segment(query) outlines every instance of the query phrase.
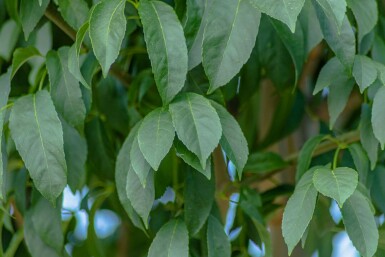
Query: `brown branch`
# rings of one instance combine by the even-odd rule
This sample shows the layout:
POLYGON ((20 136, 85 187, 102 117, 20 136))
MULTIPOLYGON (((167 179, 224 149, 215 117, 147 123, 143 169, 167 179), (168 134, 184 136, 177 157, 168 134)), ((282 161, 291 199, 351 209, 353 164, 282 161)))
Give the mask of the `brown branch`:
MULTIPOLYGON (((45 12, 45 17, 53 23, 69 37, 73 40, 75 41, 76 39, 76 34, 77 32, 71 27, 68 24, 62 17, 53 4, 51 2, 47 8, 45 12)), ((124 86, 128 88, 131 82, 131 78, 129 74, 123 70, 118 67, 117 65, 113 64, 110 69, 109 73, 120 81, 124 86)))

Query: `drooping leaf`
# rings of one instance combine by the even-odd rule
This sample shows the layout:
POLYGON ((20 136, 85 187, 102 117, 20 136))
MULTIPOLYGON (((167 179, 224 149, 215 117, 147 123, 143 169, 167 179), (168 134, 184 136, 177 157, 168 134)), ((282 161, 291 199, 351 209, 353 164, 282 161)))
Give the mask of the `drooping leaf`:
POLYGON ((222 134, 222 130, 219 117, 209 100, 195 93, 184 93, 179 96, 170 104, 169 109, 170 110, 174 126, 177 133, 178 137, 188 149, 198 156, 203 170, 206 166, 206 160, 214 149, 218 144, 222 134))
POLYGON ((370 178, 371 182, 370 187, 370 195, 372 200, 375 205, 381 212, 385 211, 385 181, 385 167, 380 165, 379 164, 370 174, 370 178))
POLYGON ((359 178, 359 182, 360 182, 364 185, 368 184, 367 183, 367 178, 369 173, 370 167, 369 159, 368 158, 363 148, 360 144, 356 143, 349 146, 349 151, 353 159, 354 164, 358 173, 359 178))
POLYGON ((221 124, 222 128, 222 136, 220 140, 220 144, 223 149, 228 157, 233 163, 237 169, 238 177, 241 178, 243 170, 248 158, 249 153, 248 148, 247 142, 239 125, 232 115, 222 106, 212 101, 211 103, 216 110, 220 119, 221 124))
POLYGON ((12 55, 14 49, 17 43, 21 30, 20 25, 15 21, 11 19, 3 23, 3 25, 0 30, 0 38, 2 39, 2 43, 0 46, 0 55, 4 60, 9 61, 12 55))
POLYGON ((347 4, 348 6, 352 11, 357 22, 358 26, 358 41, 361 42, 361 41, 365 35, 369 33, 374 27, 376 24, 378 20, 378 9, 377 2, 374 0, 363 1, 357 0, 347 0, 347 4))
POLYGON ((208 158, 206 162, 206 166, 204 170, 202 167, 199 158, 193 153, 187 149, 187 147, 178 139, 176 139, 174 144, 176 149, 176 153, 178 157, 179 157, 186 163, 201 173, 209 180, 211 179, 211 158, 208 158))
POLYGON ((208 220, 207 233, 207 239, 208 257, 215 257, 219 256, 224 257, 230 257, 231 255, 231 247, 229 239, 224 230, 223 226, 214 216, 210 216, 208 220))
POLYGON ((11 88, 11 69, 9 69, 7 73, 0 76, 0 110, 1 108, 0 115, 0 199, 3 200, 3 191, 4 193, 3 186, 4 183, 3 178, 4 172, 6 169, 6 165, 3 161, 3 157, 4 158, 2 149, 3 143, 3 125, 5 117, 6 109, 3 108, 7 105, 9 95, 11 88))
POLYGON ((371 169, 373 170, 377 162, 378 156, 379 142, 375 136, 374 134, 372 125, 371 120, 371 111, 370 107, 366 104, 363 104, 361 109, 360 130, 360 139, 363 147, 367 153, 369 160, 370 158, 371 165, 371 169))
POLYGON ((382 149, 384 149, 385 143, 385 112, 383 111, 385 98, 385 87, 381 87, 377 92, 375 96, 373 101, 372 114, 371 121, 373 128, 373 133, 380 143, 382 149))
POLYGON ((160 163, 169 151, 172 145, 175 135, 175 130, 172 124, 172 119, 170 114, 166 109, 158 108, 147 115, 144 119, 139 129, 138 136, 138 141, 140 149, 147 162, 149 163, 154 170, 158 170, 160 163))
POLYGON ((40 91, 35 95, 28 95, 18 99, 13 106, 10 118, 10 128, 13 140, 15 141, 16 147, 22 158, 29 172, 38 191, 46 198, 53 203, 62 192, 67 183, 67 170, 63 142, 63 132, 60 121, 55 110, 51 97, 47 91, 40 91))
POLYGON ((359 86, 361 93, 372 84, 374 83, 374 82, 377 78, 378 74, 376 64, 372 59, 366 56, 358 55, 356 55, 353 68, 353 75, 356 81, 359 86))
POLYGON ((340 167, 335 169, 325 168, 320 168, 315 171, 313 178, 313 182, 315 187, 318 191, 324 195, 332 198, 337 201, 338 205, 342 207, 345 201, 352 195, 356 188, 358 183, 358 175, 356 171, 350 168, 344 167, 340 167))
POLYGON ((128 194, 126 186, 127 182, 128 167, 130 167, 131 163, 129 155, 131 147, 139 128, 140 123, 137 123, 134 128, 132 128, 121 149, 119 152, 116 163, 115 177, 115 181, 118 195, 120 202, 130 219, 136 227, 141 228, 139 229, 145 230, 142 222, 140 216, 136 212, 133 207, 128 197, 128 194))
POLYGON ((312 158, 312 156, 316 148, 325 137, 325 136, 321 134, 322 135, 317 135, 313 137, 306 141, 306 142, 301 149, 300 153, 299 153, 297 166, 296 173, 296 181, 298 182, 306 171, 309 169, 312 158))
POLYGON ((281 21, 287 25, 294 34, 296 25, 297 17, 301 11, 304 5, 305 0, 274 0, 270 1, 258 0, 251 0, 251 3, 258 9, 262 12, 272 17, 281 21))
POLYGON ((306 54, 309 54, 313 48, 321 42, 323 38, 323 35, 320 26, 319 20, 315 18, 316 16, 316 11, 311 1, 305 1, 305 3, 301 13, 298 18, 303 31, 305 42, 306 54))
POLYGON ((267 173, 271 171, 282 169, 288 166, 288 164, 283 160, 281 156, 275 153, 269 152, 256 152, 258 153, 254 153, 250 154, 244 169, 247 172, 256 173, 260 173, 262 174, 267 173))
POLYGON ((95 6, 89 20, 89 34, 91 41, 92 47, 96 57, 101 65, 104 77, 106 77, 110 67, 118 57, 122 42, 125 34, 126 26, 126 18, 124 12, 126 0, 111 0, 109 1, 101 1, 95 6))
POLYGON ((137 175, 143 187, 146 187, 147 177, 151 170, 151 166, 149 164, 146 160, 142 152, 141 151, 139 146, 138 135, 137 135, 134 140, 130 151, 131 165, 134 171, 137 175))
POLYGON ((164 104, 169 103, 182 88, 186 79, 187 69, 187 48, 182 27, 176 15, 171 6, 159 1, 155 1, 141 0, 139 7, 139 13, 143 26, 145 39, 157 87, 164 104))
POLYGON ((64 19, 72 28, 76 29, 76 30, 80 28, 87 18, 89 9, 87 3, 83 0, 58 0, 59 8, 60 12, 64 19))
POLYGON ((314 186, 312 178, 316 167, 314 167, 303 175, 296 186, 295 190, 293 194, 290 198, 285 208, 283 217, 282 226, 282 230, 285 241, 288 247, 289 255, 300 240, 304 233, 313 215, 315 207, 318 192, 314 186))
POLYGON ((188 257, 189 248, 188 245, 189 244, 188 237, 188 232, 186 226, 183 221, 174 219, 165 224, 158 232, 150 247, 148 257, 188 257))
POLYGON ((314 96, 316 94, 325 88, 329 86, 334 82, 336 78, 344 76, 343 77, 348 80, 348 75, 345 71, 343 66, 339 60, 338 58, 334 57, 328 61, 322 68, 318 76, 314 91, 313 92, 314 96))
POLYGON ((43 0, 41 5, 36 1, 26 0, 22 0, 20 4, 20 18, 25 37, 26 40, 28 40, 30 34, 35 28, 37 24, 44 14, 45 11, 50 1, 51 0, 43 0))
POLYGON ((29 46, 25 48, 19 48, 14 51, 12 61, 12 71, 11 78, 15 77, 14 76, 21 66, 29 60, 35 57, 40 57, 41 55, 39 51, 34 47, 33 46, 29 46))
MULTIPOLYGON (((34 257, 47 256, 58 257, 62 256, 63 246, 64 241, 63 232, 61 226, 60 208, 54 208, 48 201, 43 198, 40 198, 33 207, 28 210, 24 219, 24 235, 26 244, 30 253, 34 257)), ((61 206, 61 201, 57 201, 56 205, 61 206)))
POLYGON ((190 235, 194 235, 198 233, 205 223, 210 213, 214 199, 215 193, 215 185, 214 178, 208 179, 200 173, 192 169, 189 169, 187 174, 185 182, 184 197, 184 219, 187 227, 190 233, 190 235))
POLYGON ((346 0, 316 0, 323 10, 326 15, 337 29, 339 31, 342 26, 344 19, 346 11, 346 7, 347 5, 346 0))
POLYGON ((256 37, 258 33, 260 18, 260 13, 252 7, 248 0, 234 0, 228 1, 214 0, 207 16, 207 23, 204 34, 202 49, 202 63, 210 82, 209 93, 229 82, 240 70, 249 58, 255 43, 256 37), (220 19, 217 17, 223 17, 220 19))
POLYGON ((346 230, 356 249, 365 257, 372 257, 376 251, 378 243, 379 236, 377 226, 369 205, 367 201, 363 195, 359 191, 355 191, 353 195, 348 199, 344 205, 341 210, 344 224, 346 230))
POLYGON ((62 115, 67 122, 74 126, 81 126, 84 122, 86 111, 78 81, 76 79, 68 70, 68 57, 69 47, 62 47, 57 52, 51 51, 47 54, 46 61, 51 87, 51 96, 57 111, 62 115))

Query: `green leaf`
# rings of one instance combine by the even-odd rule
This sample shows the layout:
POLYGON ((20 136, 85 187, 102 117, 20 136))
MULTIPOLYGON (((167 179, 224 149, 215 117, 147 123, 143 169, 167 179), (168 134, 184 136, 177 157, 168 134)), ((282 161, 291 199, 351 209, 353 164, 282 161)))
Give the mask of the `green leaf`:
POLYGON ((151 166, 150 165, 146 160, 142 152, 141 151, 139 146, 138 135, 137 135, 134 140, 132 144, 131 151, 130 150, 131 165, 134 171, 137 175, 143 187, 146 187, 147 177, 151 170, 151 166))
POLYGON ((299 181, 305 172, 309 169, 311 162, 313 154, 316 148, 321 142, 321 141, 325 139, 325 135, 320 134, 322 135, 317 135, 313 137, 306 141, 301 150, 298 157, 297 169, 296 170, 296 175, 295 177, 297 182, 299 181))
POLYGON ((191 236, 198 233, 205 223, 210 213, 214 201, 215 191, 215 182, 213 177, 211 180, 209 180, 199 172, 192 169, 189 169, 186 176, 184 194, 184 219, 191 236))
POLYGON ((85 22, 79 29, 76 35, 76 37, 75 44, 69 49, 68 56, 68 69, 71 74, 80 82, 87 88, 89 89, 92 87, 86 81, 83 76, 80 70, 80 59, 79 61, 80 55, 81 47, 85 36, 89 29, 89 22, 85 22))
POLYGON ((7 105, 9 95, 11 88, 11 69, 9 69, 7 73, 0 76, 0 130, 0 200, 3 200, 4 196, 3 194, 4 190, 3 191, 4 185, 3 187, 4 182, 3 180, 4 176, 4 172, 6 169, 6 165, 3 161, 4 156, 3 155, 3 151, 1 150, 3 145, 3 125, 5 117, 6 109, 2 109, 7 105))
POLYGON ((368 104, 363 104, 361 109, 360 130, 360 138, 362 145, 366 152, 370 161, 371 165, 371 169, 373 170, 377 162, 378 156, 379 142, 375 136, 374 135, 373 129, 371 121, 371 110, 368 104))
POLYGON ((14 20, 10 19, 3 24, 0 31, 0 38, 2 39, 2 43, 0 46, 0 57, 7 61, 10 61, 11 56, 19 38, 19 37, 21 30, 20 26, 14 20))
POLYGON ((67 183, 67 170, 63 142, 63 130, 50 96, 47 91, 40 91, 35 95, 28 95, 18 99, 13 106, 10 118, 10 128, 12 137, 21 156, 31 176, 36 187, 41 194, 53 204, 55 200, 62 192, 67 183))
POLYGON ((77 126, 82 126, 84 122, 86 111, 78 81, 76 79, 68 70, 68 55, 69 47, 62 47, 56 52, 51 50, 47 55, 46 60, 46 64, 48 71, 51 88, 50 92, 56 109, 70 125, 77 126))
POLYGON ((368 184, 367 183, 367 177, 369 173, 370 167, 369 160, 361 144, 356 143, 351 145, 350 145, 348 149, 353 159, 353 161, 357 171, 358 171, 359 181, 360 182, 364 185, 368 184))
POLYGON ((249 153, 248 148, 247 142, 240 127, 238 123, 232 115, 221 105, 213 101, 211 103, 216 110, 220 119, 221 124, 223 133, 220 140, 220 144, 223 149, 228 157, 233 163, 237 169, 239 180, 242 176, 243 169, 247 161, 249 153))
POLYGON ((174 144, 176 149, 176 153, 178 157, 179 157, 186 163, 201 173, 209 180, 211 179, 211 158, 207 158, 205 169, 202 168, 199 158, 193 153, 187 149, 187 148, 179 139, 175 139, 175 143, 174 144))
POLYGON ((25 48, 19 48, 15 50, 13 54, 12 65, 12 72, 11 77, 12 79, 21 66, 29 60, 35 57, 41 57, 41 55, 39 51, 34 47, 33 46, 29 46, 25 48))
MULTIPOLYGON (((55 208, 47 201, 43 198, 40 198, 33 207, 28 210, 24 218, 24 238, 29 251, 32 257, 39 257, 43 256, 58 257, 62 256, 64 239, 61 224, 60 208, 55 208)), ((61 207, 61 199, 56 204, 61 207)))
POLYGON ((104 77, 106 77, 109 71, 110 67, 118 57, 122 42, 125 34, 126 26, 126 18, 124 12, 126 0, 111 0, 109 1, 101 1, 95 6, 89 20, 89 34, 93 50, 96 57, 101 65, 104 77))
POLYGON ((231 247, 229 239, 224 230, 223 226, 214 216, 210 216, 208 220, 207 233, 207 239, 208 257, 219 257, 217 256, 226 257, 230 257, 231 255, 231 247))
POLYGON ((338 58, 334 57, 328 61, 322 68, 318 76, 314 91, 313 90, 313 95, 314 95, 321 91, 325 88, 330 86, 335 80, 337 78, 342 76, 345 78, 343 79, 348 79, 348 74, 345 73, 344 67, 341 63, 338 58))
POLYGON ((353 195, 348 199, 341 210, 344 224, 347 232, 355 247, 364 257, 372 257, 376 251, 378 243, 379 236, 378 231, 375 220, 373 216, 369 205, 367 201, 363 195, 359 191, 355 191, 353 195))
POLYGON ((344 16, 343 22, 340 30, 327 15, 318 4, 315 4, 317 14, 325 40, 344 66, 350 72, 352 68, 354 61, 356 50, 356 42, 354 33, 347 17, 348 16, 344 16))
POLYGON ((149 250, 148 257, 189 257, 189 249, 188 245, 189 243, 188 236, 188 232, 185 224, 181 220, 177 220, 173 219, 164 225, 162 227, 158 232, 155 237, 151 245, 149 250))
POLYGON ((370 173, 370 177, 371 181, 370 186, 370 195, 373 201, 373 202, 376 206, 381 212, 385 212, 385 167, 379 165, 370 173))
POLYGON ((316 0, 318 3, 322 8, 327 17, 333 22, 333 26, 335 26, 339 32, 343 24, 346 11, 346 7, 347 5, 346 0, 316 0))
POLYGON ((370 58, 366 56, 356 55, 353 68, 353 75, 356 81, 359 86, 361 93, 372 84, 374 83, 378 76, 377 67, 376 63, 370 58))
POLYGON ((316 17, 316 11, 311 1, 305 1, 305 4, 301 13, 299 17, 299 21, 301 25, 303 32, 305 40, 305 44, 306 52, 308 55, 314 48, 316 46, 322 41, 323 37, 323 36, 318 18, 314 18, 316 17))
POLYGON ((144 231, 145 229, 142 222, 140 216, 136 212, 133 207, 128 197, 128 194, 126 186, 127 182, 128 173, 127 171, 131 164, 129 153, 133 143, 138 131, 140 123, 138 123, 131 129, 130 133, 124 142, 123 146, 119 152, 116 163, 115 177, 115 181, 118 195, 120 202, 133 224, 144 231))
POLYGON ((169 103, 182 88, 186 79, 187 69, 187 48, 182 27, 176 15, 171 6, 159 1, 155 1, 141 0, 139 6, 139 15, 143 24, 144 36, 147 45, 147 49, 152 65, 152 70, 154 74, 157 87, 164 104, 169 103))
POLYGON ((75 29, 79 29, 86 20, 88 15, 89 9, 87 3, 83 0, 58 0, 59 8, 61 14, 64 19, 71 27, 75 29))
POLYGON ((159 165, 163 159, 169 151, 172 145, 175 135, 175 130, 172 124, 172 119, 170 114, 166 109, 158 108, 147 115, 144 119, 139 129, 138 136, 138 141, 140 149, 147 162, 149 163, 154 170, 158 170, 159 165))
POLYGON ((249 157, 245 166, 244 169, 246 172, 255 173, 259 173, 263 174, 267 173, 271 171, 282 169, 288 166, 288 164, 283 160, 281 156, 275 153, 269 152, 259 152, 255 153, 252 153, 249 157))
POLYGON ((297 18, 303 7, 306 0, 273 0, 269 1, 261 0, 250 0, 253 5, 262 12, 276 19, 281 21, 287 25, 294 34, 294 30, 295 32, 297 18))
POLYGON ((313 215, 315 207, 317 196, 317 191, 314 186, 312 178, 316 167, 314 167, 304 174, 296 186, 295 190, 293 194, 289 199, 285 208, 283 216, 282 227, 283 236, 288 248, 289 256, 294 248, 300 240, 304 233, 313 215))
POLYGON ((38 23, 44 14, 45 11, 50 1, 51 0, 43 0, 41 6, 37 1, 25 0, 21 0, 20 7, 20 18, 25 37, 26 40, 28 40, 30 34, 35 28, 38 23))
POLYGON ((381 148, 384 149, 385 143, 385 114, 384 110, 385 92, 385 87, 381 87, 377 92, 375 96, 373 101, 372 114, 371 121, 373 128, 373 132, 375 136, 381 144, 381 148))
POLYGON ((359 0, 347 0, 348 7, 351 9, 357 22, 358 28, 358 41, 361 42, 364 36, 370 32, 375 26, 377 24, 378 18, 378 9, 377 2, 374 0, 363 1, 359 0))
POLYGON ((184 93, 179 96, 170 104, 169 109, 170 110, 174 126, 177 133, 178 137, 188 149, 198 156, 203 170, 206 166, 206 160, 218 144, 222 134, 222 130, 219 117, 215 110, 207 99, 204 97, 194 93, 184 93))
POLYGON ((261 14, 253 8, 248 0, 234 0, 228 1, 214 0, 207 16, 207 23, 204 34, 202 49, 202 63, 210 82, 209 93, 229 82, 240 70, 250 57, 258 32, 261 14), (220 19, 217 17, 223 17, 220 19))
POLYGON ((314 185, 317 190, 324 195, 336 200, 339 206, 342 207, 344 203, 354 192, 357 186, 358 182, 358 175, 356 171, 350 168, 344 167, 340 167, 333 170, 329 168, 320 168, 315 171, 313 178, 314 185))
POLYGON ((66 122, 62 119, 61 121, 63 129, 64 149, 68 173, 67 176, 68 184, 70 188, 75 194, 76 190, 81 190, 85 181, 86 175, 85 165, 87 158, 88 151, 87 147, 87 143, 85 139, 81 136, 77 130, 72 127, 66 122))

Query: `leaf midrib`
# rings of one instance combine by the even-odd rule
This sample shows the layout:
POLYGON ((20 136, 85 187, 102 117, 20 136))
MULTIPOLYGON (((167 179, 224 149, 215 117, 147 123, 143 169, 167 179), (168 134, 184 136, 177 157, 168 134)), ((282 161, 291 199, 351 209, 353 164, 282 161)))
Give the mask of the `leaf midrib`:
POLYGON ((108 26, 107 25, 107 30, 105 43, 106 49, 106 57, 104 61, 105 61, 105 66, 107 62, 107 59, 108 53, 107 53, 109 48, 107 47, 109 36, 108 36, 110 32, 110 26, 113 18, 116 12, 120 6, 123 2, 124 1, 120 1, 119 3, 114 9, 109 19, 108 26))

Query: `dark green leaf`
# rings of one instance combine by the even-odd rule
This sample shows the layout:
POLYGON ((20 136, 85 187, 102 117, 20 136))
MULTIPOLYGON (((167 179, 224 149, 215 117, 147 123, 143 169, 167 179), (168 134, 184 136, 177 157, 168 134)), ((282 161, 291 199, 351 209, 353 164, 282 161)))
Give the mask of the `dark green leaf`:
POLYGON ((365 257, 369 257, 373 256, 377 248, 379 235, 375 220, 373 216, 369 205, 367 201, 363 195, 359 191, 355 191, 353 195, 348 199, 341 210, 344 224, 347 232, 354 245, 359 252, 365 257))
POLYGON ((305 4, 303 9, 299 17, 299 21, 301 25, 303 32, 305 41, 306 53, 308 54, 314 47, 320 43, 323 38, 323 36, 318 19, 319 18, 315 18, 316 16, 316 12, 314 7, 311 1, 305 1, 305 4))
POLYGON ((155 1, 141 0, 139 7, 139 13, 143 25, 145 38, 150 59, 158 90, 165 104, 171 101, 182 88, 186 79, 187 69, 187 49, 182 27, 173 9, 168 5, 159 1, 155 1))
POLYGON ((32 46, 28 46, 30 47, 23 48, 19 48, 15 50, 13 54, 12 65, 12 71, 11 78, 13 78, 16 73, 21 66, 26 62, 32 58, 41 56, 40 52, 34 47, 32 46))
POLYGON ((385 112, 383 111, 385 98, 385 87, 381 87, 377 92, 374 98, 373 102, 372 113, 371 122, 373 127, 373 131, 375 136, 381 144, 381 148, 384 149, 385 143, 385 112))
POLYGON ((377 22, 378 18, 378 9, 377 2, 374 0, 363 1, 359 0, 347 0, 347 3, 350 9, 352 10, 358 25, 358 41, 361 42, 361 41, 366 34, 367 34, 373 29, 377 22))
POLYGON ((89 9, 87 3, 83 0, 58 0, 59 8, 60 8, 60 12, 64 19, 72 28, 76 29, 76 30, 80 28, 87 18, 89 9))
POLYGON ((3 24, 0 31, 0 38, 2 39, 2 43, 0 46, 0 55, 4 60, 9 61, 12 55, 14 49, 17 43, 21 30, 20 26, 13 20, 9 20, 3 24))
POLYGON ((147 162, 149 163, 154 170, 158 170, 160 163, 169 151, 172 145, 175 135, 175 130, 172 124, 172 119, 170 114, 166 109, 158 108, 150 113, 146 116, 141 124, 138 134, 138 141, 140 149, 147 162))
POLYGON ((45 197, 53 203, 62 192, 67 183, 67 171, 63 143, 63 131, 52 101, 48 92, 44 91, 40 91, 35 95, 30 95, 19 98, 15 103, 12 110, 10 118, 10 129, 17 148, 33 180, 36 187, 41 193, 45 197))
POLYGON ((231 255, 231 247, 229 239, 224 230, 223 226, 214 216, 210 216, 208 220, 207 235, 207 237, 208 257, 219 257, 217 256, 226 257, 230 257, 231 255))
POLYGON ((188 243, 189 245, 188 236, 188 232, 185 224, 180 220, 171 220, 160 229, 151 245, 149 250, 148 257, 189 257, 188 243))
POLYGON ((347 5, 346 0, 316 0, 318 3, 322 8, 327 17, 331 20, 333 24, 338 30, 339 31, 342 26, 344 19, 347 5))
POLYGON ((207 23, 203 39, 202 60, 203 66, 210 82, 209 93, 229 82, 240 70, 249 58, 255 43, 256 37, 258 33, 260 18, 260 13, 252 7, 248 0, 234 0, 228 1, 214 0, 207 16, 207 23), (218 17, 224 17, 219 20, 218 17))
POLYGON ((206 168, 206 160, 214 149, 218 144, 222 134, 222 130, 219 117, 215 110, 211 105, 209 100, 195 93, 184 93, 177 97, 169 106, 172 117, 173 123, 179 139, 180 139, 187 148, 199 157, 202 168, 206 168))
POLYGON ((359 176, 359 183, 360 181, 363 185, 367 185, 367 177, 369 173, 370 167, 369 160, 363 148, 360 144, 355 143, 349 146, 349 151, 353 159, 353 161, 359 176))
POLYGON ((286 168, 288 165, 282 158, 280 155, 270 152, 261 152, 259 153, 252 153, 249 157, 244 169, 246 172, 259 173, 263 174, 272 171, 286 168))
POLYGON ((328 61, 322 68, 318 76, 318 77, 313 94, 316 94, 321 91, 325 88, 330 86, 335 80, 335 79, 339 77, 343 77, 344 79, 348 79, 348 76, 345 71, 343 66, 339 60, 335 57, 334 57, 328 61))
POLYGON ((124 12, 126 0, 110 0, 99 2, 93 9, 89 22, 89 34, 95 55, 101 65, 104 77, 106 77, 110 67, 118 57, 122 42, 125 34, 126 26, 126 18, 124 12))
POLYGON ((376 64, 372 59, 366 56, 358 55, 355 58, 353 69, 353 75, 356 81, 360 88, 361 93, 372 84, 374 83, 374 82, 377 78, 378 74, 376 64))
POLYGON ((45 11, 50 1, 51 0, 43 0, 41 5, 39 5, 37 1, 33 0, 34 1, 28 0, 22 0, 20 4, 20 17, 26 41, 28 39, 30 34, 35 28, 37 24, 44 14, 45 11))
MULTIPOLYGON (((131 150, 130 151, 131 165, 134 171, 138 177, 143 187, 146 187, 147 177, 151 170, 151 166, 150 165, 146 160, 139 146, 138 136, 137 134, 132 144, 131 150)), ((139 130, 140 132, 140 127, 139 130)))
POLYGON ((371 121, 371 111, 370 107, 366 104, 363 104, 361 110, 360 131, 360 136, 361 142, 363 147, 366 151, 371 163, 371 169, 373 170, 377 162, 378 156, 379 143, 375 136, 374 137, 373 129, 371 121))

